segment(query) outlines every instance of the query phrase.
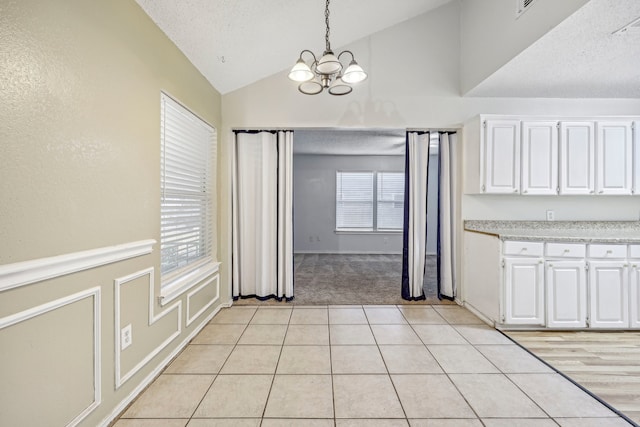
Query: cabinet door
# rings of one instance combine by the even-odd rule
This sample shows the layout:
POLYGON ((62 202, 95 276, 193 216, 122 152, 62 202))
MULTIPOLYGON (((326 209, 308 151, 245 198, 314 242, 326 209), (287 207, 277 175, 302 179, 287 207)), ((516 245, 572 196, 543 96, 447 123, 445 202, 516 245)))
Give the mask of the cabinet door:
POLYGON ((598 122, 596 126, 596 150, 597 168, 596 190, 599 194, 632 195, 633 162, 632 137, 632 122, 598 122))
POLYGON ((484 178, 483 191, 487 193, 519 193, 520 185, 520 122, 517 120, 488 120, 485 122, 484 153, 485 158, 484 167, 484 178))
POLYGON ((547 323, 548 328, 586 328, 586 310, 587 306, 585 261, 549 261, 546 265, 547 323))
POLYGON ((640 328, 640 260, 636 261, 632 261, 629 287, 630 289, 630 328, 640 328))
POLYGON ((558 135, 557 122, 545 121, 547 122, 522 122, 522 190, 522 194, 556 195, 558 186, 558 135))
POLYGON ((625 261, 589 261, 589 289, 590 327, 595 328, 627 328, 629 324, 628 312, 629 308, 628 281, 628 269, 625 261))
POLYGON ((544 265, 542 260, 538 258, 505 258, 505 315, 503 320, 505 324, 544 325, 544 282, 543 269, 544 265))
POLYGON ((560 149, 560 194, 576 194, 581 195, 595 193, 595 157, 594 126, 594 122, 561 122, 559 139, 560 149))
POLYGON ((633 150, 634 154, 633 168, 634 172, 633 188, 632 193, 640 196, 640 121, 636 121, 633 125, 633 141, 634 146, 633 150))

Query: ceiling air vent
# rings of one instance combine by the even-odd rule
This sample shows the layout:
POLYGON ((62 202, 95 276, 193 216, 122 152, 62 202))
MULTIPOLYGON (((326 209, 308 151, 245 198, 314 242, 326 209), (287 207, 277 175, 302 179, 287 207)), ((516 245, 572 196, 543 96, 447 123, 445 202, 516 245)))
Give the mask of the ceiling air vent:
POLYGON ((516 0, 516 18, 520 17, 523 13, 530 9, 535 0, 516 0))

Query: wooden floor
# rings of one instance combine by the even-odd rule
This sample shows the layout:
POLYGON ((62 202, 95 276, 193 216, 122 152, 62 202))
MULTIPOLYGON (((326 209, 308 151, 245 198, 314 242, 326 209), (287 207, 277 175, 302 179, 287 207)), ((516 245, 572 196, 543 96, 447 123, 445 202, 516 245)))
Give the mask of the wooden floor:
POLYGON ((532 332, 510 331, 505 333, 540 358, 600 398, 635 422, 640 424, 640 332, 574 332, 544 331, 532 332))

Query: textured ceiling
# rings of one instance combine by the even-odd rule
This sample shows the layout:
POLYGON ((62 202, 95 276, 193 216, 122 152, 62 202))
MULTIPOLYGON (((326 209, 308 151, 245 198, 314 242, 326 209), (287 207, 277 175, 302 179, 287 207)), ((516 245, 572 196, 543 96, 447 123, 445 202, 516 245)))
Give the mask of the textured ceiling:
MULTIPOLYGON (((211 83, 219 91, 224 94, 291 67, 295 62, 301 50, 308 49, 319 55, 324 49, 324 0, 135 0, 211 83)), ((330 4, 331 45, 335 49, 443 5, 451 0, 339 0, 330 4)))
POLYGON ((640 98, 640 27, 613 34, 617 30, 640 17, 640 0, 592 0, 468 93, 467 96, 571 98, 640 98))

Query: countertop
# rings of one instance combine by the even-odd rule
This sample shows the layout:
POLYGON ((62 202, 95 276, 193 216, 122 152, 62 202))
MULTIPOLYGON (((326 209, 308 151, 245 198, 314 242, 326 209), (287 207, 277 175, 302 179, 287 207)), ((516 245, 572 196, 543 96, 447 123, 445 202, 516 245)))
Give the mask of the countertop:
POLYGON ((499 221, 477 220, 465 220, 464 225, 464 230, 492 235, 504 240, 537 241, 575 242, 586 243, 640 243, 640 221, 499 221))

